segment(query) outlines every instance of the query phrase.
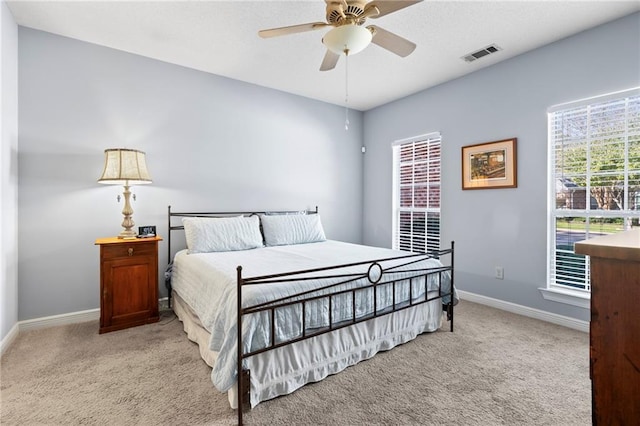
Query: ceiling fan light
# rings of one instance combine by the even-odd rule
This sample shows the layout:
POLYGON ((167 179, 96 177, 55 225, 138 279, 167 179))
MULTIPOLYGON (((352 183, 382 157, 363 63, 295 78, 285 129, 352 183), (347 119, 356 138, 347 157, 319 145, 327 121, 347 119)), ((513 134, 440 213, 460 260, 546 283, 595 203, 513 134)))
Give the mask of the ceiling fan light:
POLYGON ((327 32, 322 40, 323 43, 328 49, 337 54, 341 54, 347 51, 350 56, 361 51, 368 46, 372 39, 372 33, 365 27, 352 24, 348 24, 337 27, 327 32))

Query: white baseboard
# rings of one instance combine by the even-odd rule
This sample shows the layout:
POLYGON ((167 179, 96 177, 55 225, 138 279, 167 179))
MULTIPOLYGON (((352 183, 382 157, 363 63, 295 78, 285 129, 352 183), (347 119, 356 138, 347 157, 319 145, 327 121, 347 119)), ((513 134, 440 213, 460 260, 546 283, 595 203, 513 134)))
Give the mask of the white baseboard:
POLYGON ((0 355, 4 353, 6 349, 10 346, 17 337, 19 333, 19 323, 16 323, 5 337, 5 338, 0 341, 0 355))
POLYGON ((100 309, 93 309, 89 310, 38 318, 29 320, 19 321, 2 341, 1 345, 2 353, 13 342, 20 332, 56 326, 89 321, 99 319, 100 315, 100 309))
MULTIPOLYGON (((15 325, 7 335, 0 343, 1 354, 10 346, 20 332, 50 327, 97 320, 100 318, 100 310, 98 308, 88 310, 56 315, 28 320, 20 321, 15 325)), ((168 297, 159 299, 159 309, 164 310, 168 309, 168 297)))
POLYGON ((160 311, 167 310, 169 309, 168 302, 168 297, 164 297, 159 299, 159 309, 160 311))
POLYGON ((587 333, 589 332, 589 322, 532 308, 517 304, 500 300, 456 289, 461 299, 485 305, 513 313, 548 322, 563 326, 587 333))
POLYGON ((99 319, 100 315, 100 309, 93 309, 88 310, 56 315, 28 320, 21 321, 18 323, 20 332, 30 330, 70 324, 90 321, 99 319))

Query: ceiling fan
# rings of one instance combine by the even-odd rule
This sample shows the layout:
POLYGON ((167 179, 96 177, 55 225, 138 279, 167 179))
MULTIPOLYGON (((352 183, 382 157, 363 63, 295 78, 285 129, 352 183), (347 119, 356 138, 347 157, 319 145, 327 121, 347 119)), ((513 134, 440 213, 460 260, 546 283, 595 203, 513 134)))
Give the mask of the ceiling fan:
POLYGON ((327 46, 327 51, 321 65, 320 70, 325 71, 335 68, 341 54, 352 55, 364 49, 369 43, 373 43, 402 57, 406 57, 414 51, 416 45, 410 41, 375 25, 363 26, 367 18, 376 19, 423 1, 422 0, 326 0, 326 22, 315 22, 284 27, 262 30, 258 33, 260 37, 267 38, 315 30, 327 27, 333 27, 333 29, 326 33, 321 42, 327 46))

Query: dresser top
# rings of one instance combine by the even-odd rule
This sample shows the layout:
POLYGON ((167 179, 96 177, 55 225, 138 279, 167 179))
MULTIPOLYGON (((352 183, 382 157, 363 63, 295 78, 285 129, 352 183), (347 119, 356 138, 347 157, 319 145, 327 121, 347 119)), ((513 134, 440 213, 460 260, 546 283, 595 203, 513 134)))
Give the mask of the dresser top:
POLYGON ((633 229, 631 230, 595 238, 575 243, 575 253, 588 255, 594 257, 598 257, 625 260, 640 261, 640 229, 633 229))

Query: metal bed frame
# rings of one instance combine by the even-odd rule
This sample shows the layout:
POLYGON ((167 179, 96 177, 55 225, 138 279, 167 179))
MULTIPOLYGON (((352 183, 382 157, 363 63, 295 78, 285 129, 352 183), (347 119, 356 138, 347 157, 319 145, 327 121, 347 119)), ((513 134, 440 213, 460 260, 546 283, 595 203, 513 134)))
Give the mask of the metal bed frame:
MULTIPOLYGON (((237 266, 237 356, 238 424, 243 425, 243 408, 249 404, 250 381, 250 371, 242 367, 244 360, 255 355, 340 329, 449 296, 449 303, 442 303, 452 333, 454 328, 454 241, 448 249, 352 263, 276 274, 251 277, 242 277, 242 266, 237 266), (242 287, 248 285, 262 285, 316 279, 339 280, 325 286, 251 306, 242 307, 242 287), (270 344, 264 348, 245 353, 242 344, 242 320, 245 315, 254 314, 267 311, 270 319, 270 344), (292 305, 300 305, 302 310, 302 336, 282 342, 275 342, 275 310, 292 305), (320 299, 328 299, 329 309, 329 317, 328 326, 311 329, 307 328, 305 322, 306 304, 320 299), (332 305, 334 297, 349 294, 352 305, 352 316, 350 320, 334 321, 332 317, 332 305), (369 291, 373 292, 373 312, 365 316, 356 317, 356 292, 369 291), (382 309, 378 308, 377 290, 383 286, 392 286, 392 306, 382 309), (429 258, 438 259, 450 255, 450 265, 432 268, 421 268, 415 264, 429 258), (403 302, 395 302, 396 284, 409 281, 409 299, 403 302), (430 298, 427 294, 427 276, 438 274, 438 295, 430 298), (413 301, 413 281, 422 278, 424 283, 424 300, 413 301), (349 289, 332 291, 333 288, 342 286, 366 278, 370 284, 349 289), (388 276, 403 267, 412 267, 400 272, 415 274, 407 277, 385 280, 384 275, 388 276), (450 273, 450 291, 443 294, 441 286, 442 274, 450 273), (346 268, 369 265, 366 273, 343 272, 346 268), (399 260, 403 263, 384 268, 385 262, 399 260)), ((172 212, 169 205, 168 210, 168 258, 171 263, 171 231, 184 230, 183 225, 172 225, 172 217, 223 217, 243 215, 295 213, 299 211, 245 212, 172 212)), ((166 282, 169 293, 169 306, 171 306, 171 289, 170 282, 166 282)), ((307 211, 307 214, 318 214, 317 205, 315 211, 307 211)))

